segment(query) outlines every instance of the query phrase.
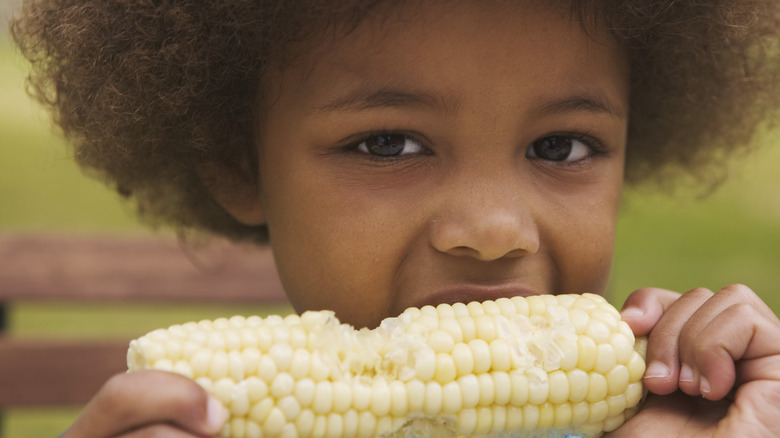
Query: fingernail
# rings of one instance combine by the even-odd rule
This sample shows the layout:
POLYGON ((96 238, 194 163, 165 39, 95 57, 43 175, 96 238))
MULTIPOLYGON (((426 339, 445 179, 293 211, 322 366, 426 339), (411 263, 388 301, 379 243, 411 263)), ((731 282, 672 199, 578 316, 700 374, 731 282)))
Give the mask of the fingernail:
POLYGON ((694 381, 694 375, 693 371, 688 365, 684 364, 681 367, 679 377, 679 381, 689 383, 694 381))
POLYGON ((643 309, 635 307, 628 307, 621 310, 621 316, 624 317, 635 318, 644 316, 645 313, 643 309))
POLYGON ((670 369, 663 363, 659 361, 652 361, 647 367, 644 376, 646 378, 667 378, 671 376, 670 369))
POLYGON ((700 390, 702 394, 706 394, 710 393, 711 389, 710 385, 707 379, 703 376, 701 376, 700 379, 700 390))
POLYGON ((213 396, 209 396, 207 404, 206 419, 206 426, 217 433, 222 427, 226 419, 225 409, 220 401, 213 396))

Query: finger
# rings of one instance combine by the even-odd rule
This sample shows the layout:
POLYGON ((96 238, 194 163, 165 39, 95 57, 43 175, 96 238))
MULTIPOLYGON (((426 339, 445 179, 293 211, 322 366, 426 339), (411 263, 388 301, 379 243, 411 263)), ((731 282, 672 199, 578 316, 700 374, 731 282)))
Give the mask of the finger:
POLYGON ((142 371, 132 373, 116 375, 108 381, 98 393, 87 405, 82 414, 66 435, 85 438, 115 436, 158 423, 168 423, 199 436, 212 436, 218 433, 225 419, 224 409, 218 401, 208 396, 204 389, 192 380, 176 374, 158 371, 142 371))
POLYGON ((669 394, 679 388, 684 389, 681 385, 686 385, 690 388, 694 379, 689 368, 680 369, 680 336, 686 323, 702 304, 714 295, 712 291, 703 288, 689 291, 671 304, 650 333, 648 338, 647 355, 648 366, 644 376, 644 382, 649 391, 659 394, 669 394))
POLYGON ((780 380, 780 374, 777 370, 778 360, 771 358, 778 353, 777 341, 780 330, 766 322, 766 318, 752 306, 745 304, 736 304, 719 313, 704 329, 702 334, 693 347, 693 358, 691 363, 694 368, 702 396, 714 400, 725 397, 737 381, 735 361, 746 360, 741 370, 743 381, 764 380, 769 376, 780 380), (774 366, 760 372, 755 365, 749 363, 761 359, 771 360, 774 366))
POLYGON ((755 320, 756 318, 765 319, 747 304, 737 304, 720 313, 707 324, 703 330, 704 334, 698 338, 690 353, 691 359, 684 359, 695 370, 696 384, 702 396, 711 400, 715 400, 725 397, 734 385, 736 381, 736 370, 734 362, 743 356, 752 340, 753 334, 763 337, 759 328, 763 323, 755 320))
POLYGON ((641 336, 649 334, 665 312, 682 294, 665 289, 653 288, 644 288, 635 291, 627 298, 621 311, 621 316, 629 325, 637 336, 641 336))
POLYGON ((703 344, 696 358, 700 370, 703 387, 711 382, 711 390, 702 389, 702 396, 714 399, 724 396, 730 390, 732 385, 725 384, 718 386, 724 373, 733 371, 736 364, 736 381, 738 388, 728 416, 720 425, 719 431, 723 437, 740 436, 767 438, 780 436, 780 424, 777 420, 777 406, 780 406, 780 348, 777 341, 780 337, 780 325, 774 315, 767 316, 763 308, 741 303, 727 308, 704 329, 713 335, 707 338, 713 341, 711 345, 703 344))
POLYGON ((726 395, 734 385, 735 377, 734 361, 743 357, 754 334, 764 338, 767 333, 776 332, 777 320, 770 308, 750 289, 741 285, 733 285, 723 289, 702 304, 690 318, 683 328, 680 337, 680 353, 681 367, 680 388, 687 393, 693 395, 703 395, 710 399, 717 399, 726 395), (761 327, 761 333, 753 333, 761 327))
POLYGON ((752 305, 757 310, 766 318, 776 323, 780 324, 780 320, 774 312, 753 290, 746 286, 741 284, 732 284, 721 289, 718 293, 718 295, 736 296, 735 301, 752 305))

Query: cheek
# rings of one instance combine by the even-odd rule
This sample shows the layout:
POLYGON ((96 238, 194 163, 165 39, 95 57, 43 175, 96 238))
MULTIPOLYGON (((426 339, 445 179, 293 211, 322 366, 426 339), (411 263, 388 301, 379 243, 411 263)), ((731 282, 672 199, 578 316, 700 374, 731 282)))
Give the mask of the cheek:
POLYGON ((558 234, 558 238, 551 239, 551 247, 561 273, 557 289, 565 292, 576 293, 590 292, 603 294, 606 290, 612 264, 620 191, 610 192, 606 197, 603 191, 600 196, 593 196, 585 199, 591 199, 595 201, 584 203, 568 215, 569 219, 566 223, 561 224, 558 229, 565 231, 558 234))
POLYGON ((391 209, 358 197, 356 191, 335 189, 338 185, 318 183, 316 179, 310 183, 292 177, 283 187, 277 185, 272 193, 285 193, 284 197, 267 199, 267 214, 272 246, 282 282, 296 311, 327 309, 334 310, 341 320, 360 327, 372 324, 386 314, 392 294, 390 286, 399 249, 398 244, 404 240, 400 233, 401 227, 393 226, 396 222, 391 209), (318 189, 329 186, 330 190, 318 189))

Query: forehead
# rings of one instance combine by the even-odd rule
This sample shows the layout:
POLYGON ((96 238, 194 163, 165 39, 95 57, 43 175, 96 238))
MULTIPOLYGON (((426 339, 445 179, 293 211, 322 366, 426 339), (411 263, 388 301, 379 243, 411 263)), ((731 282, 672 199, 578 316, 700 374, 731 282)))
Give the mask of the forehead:
MULTIPOLYGON (((266 74, 263 90, 271 95, 292 88, 296 96, 304 95, 309 103, 317 102, 327 109, 331 97, 342 89, 354 90, 363 86, 367 89, 391 88, 437 90, 433 93, 424 93, 430 104, 446 109, 457 105, 457 96, 466 82, 476 90, 483 89, 500 94, 503 86, 515 88, 523 84, 531 94, 555 93, 551 86, 571 88, 571 93, 580 88, 596 89, 602 95, 609 88, 627 88, 628 61, 620 45, 588 8, 589 2, 578 3, 576 8, 568 1, 508 1, 502 0, 470 1, 427 0, 383 3, 367 11, 357 20, 332 26, 318 38, 308 40, 293 52, 299 55, 266 74), (508 78, 511 83, 489 82, 488 78, 508 78)), ((627 103, 617 96, 612 96, 617 105, 613 110, 626 112, 627 103)), ((312 111, 316 108, 298 108, 312 111)))

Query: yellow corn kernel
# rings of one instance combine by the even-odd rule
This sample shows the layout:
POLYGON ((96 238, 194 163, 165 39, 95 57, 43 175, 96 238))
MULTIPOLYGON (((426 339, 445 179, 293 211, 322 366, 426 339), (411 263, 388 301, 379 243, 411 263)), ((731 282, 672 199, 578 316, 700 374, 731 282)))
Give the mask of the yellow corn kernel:
POLYGON ((191 377, 222 402, 230 416, 222 436, 314 436, 385 437, 494 435, 507 437, 558 436, 596 437, 619 426, 636 411, 644 392, 640 381, 644 372, 644 339, 636 340, 625 322, 620 321, 619 312, 598 295, 570 295, 503 298, 499 300, 410 308, 397 317, 385 319, 378 328, 357 330, 338 321, 330 311, 306 312, 300 316, 236 317, 171 326, 132 341, 128 353, 128 370, 163 369, 191 377))

